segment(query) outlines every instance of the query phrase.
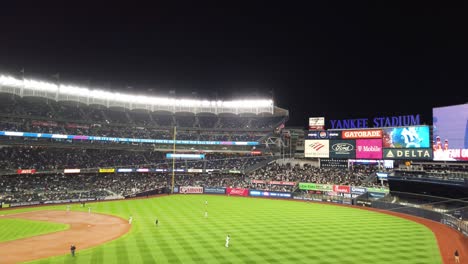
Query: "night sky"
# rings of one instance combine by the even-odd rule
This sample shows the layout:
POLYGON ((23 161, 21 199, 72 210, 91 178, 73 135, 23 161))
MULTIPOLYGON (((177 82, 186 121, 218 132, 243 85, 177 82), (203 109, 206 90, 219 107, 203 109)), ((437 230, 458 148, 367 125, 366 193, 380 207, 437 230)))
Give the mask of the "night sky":
POLYGON ((156 4, 134 6, 113 4, 73 5, 65 1, 49 6, 39 3, 22 6, 11 1, 3 3, 0 9, 0 72, 18 74, 24 67, 26 76, 52 80, 52 75, 59 73, 61 82, 106 89, 166 96, 174 89, 177 97, 194 97, 226 100, 249 97, 274 98, 275 104, 290 111, 290 119, 286 125, 306 127, 309 117, 323 116, 327 119, 370 118, 378 116, 420 114, 423 122, 431 123, 432 107, 468 103, 468 52, 466 6, 447 6, 443 3, 419 5, 375 2, 369 5, 357 4, 355 0, 340 3, 328 1, 309 1, 309 5, 291 5, 287 0, 275 5, 270 2, 217 6, 178 2, 173 7, 156 4))

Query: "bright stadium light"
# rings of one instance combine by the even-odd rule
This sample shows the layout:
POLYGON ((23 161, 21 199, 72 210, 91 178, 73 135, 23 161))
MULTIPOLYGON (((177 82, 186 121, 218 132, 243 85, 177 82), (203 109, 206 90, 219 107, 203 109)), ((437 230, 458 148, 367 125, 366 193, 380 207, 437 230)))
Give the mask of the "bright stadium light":
POLYGON ((23 85, 24 84, 22 80, 17 79, 10 76, 0 75, 0 85, 6 86, 17 87, 22 87, 23 85))
POLYGON ((42 91, 51 92, 56 92, 58 89, 58 85, 51 83, 33 80, 25 79, 24 82, 24 88, 27 89, 42 91))
POLYGON ((85 96, 89 94, 89 89, 87 88, 75 86, 65 85, 61 85, 60 88, 60 93, 71 95, 80 95, 85 96))
MULTIPOLYGON (((268 111, 272 112, 274 106, 272 100, 245 99, 229 101, 215 100, 178 99, 165 97, 152 97, 141 95, 126 94, 107 91, 99 89, 94 89, 72 85, 58 84, 36 80, 28 79, 18 79, 12 76, 4 75, 0 75, 0 86, 22 88, 30 90, 43 91, 71 96, 96 99, 103 102, 112 102, 141 104, 158 107, 162 106, 189 107, 198 108, 202 107, 207 108, 214 108, 209 111, 217 111, 218 108, 225 109, 235 108, 252 109, 258 109, 255 111, 268 111)), ((15 91, 11 91, 7 89, 2 89, 3 91, 15 93, 15 91)), ((36 96, 45 96, 38 93, 36 96)))

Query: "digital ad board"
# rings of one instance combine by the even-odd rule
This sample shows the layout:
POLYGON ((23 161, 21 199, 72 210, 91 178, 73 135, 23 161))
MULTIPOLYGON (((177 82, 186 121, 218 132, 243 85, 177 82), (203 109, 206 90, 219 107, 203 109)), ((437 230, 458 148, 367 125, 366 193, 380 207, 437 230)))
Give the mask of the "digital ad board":
POLYGON ((354 159, 356 156, 356 141, 354 140, 330 140, 329 147, 329 156, 330 158, 339 159, 354 159))
POLYGON ((434 160, 441 161, 468 161, 468 103, 466 104, 433 108, 433 142, 434 160))
POLYGON ((304 153, 305 157, 322 158, 328 158, 329 156, 329 140, 305 140, 305 144, 304 153))
POLYGON ((402 160, 432 160, 433 158, 433 153, 432 149, 428 148, 416 148, 394 149, 388 148, 383 150, 383 158, 385 159, 402 160))
POLYGON ((380 139, 357 139, 356 142, 356 158, 359 159, 382 159, 382 140, 380 139))
POLYGON ((319 130, 315 131, 306 131, 305 135, 305 139, 341 139, 342 135, 342 131, 332 131, 319 130))
POLYGON ((383 129, 383 148, 430 148, 430 133, 429 126, 410 126, 408 127, 392 127, 383 129))
POLYGON ((336 168, 347 169, 348 167, 348 160, 346 159, 337 159, 321 158, 320 161, 320 168, 336 168))

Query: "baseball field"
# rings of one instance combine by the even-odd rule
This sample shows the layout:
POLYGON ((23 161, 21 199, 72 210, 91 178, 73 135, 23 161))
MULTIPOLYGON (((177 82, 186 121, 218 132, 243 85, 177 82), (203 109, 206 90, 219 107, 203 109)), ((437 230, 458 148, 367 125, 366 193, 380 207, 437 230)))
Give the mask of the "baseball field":
MULTIPOLYGON (((66 228, 94 228, 88 234, 95 234, 96 238, 91 237, 84 241, 73 242, 74 235, 64 235, 63 239, 49 239, 63 248, 59 255, 32 261, 27 263, 220 263, 392 263, 419 264, 442 263, 442 259, 434 233, 424 225, 401 218, 376 212, 317 203, 209 195, 174 195, 143 199, 90 203, 83 207, 78 204, 71 205, 71 212, 66 212, 66 205, 45 206, 0 211, 0 254, 11 254, 1 248, 10 242, 21 243, 29 238, 40 238, 50 231, 55 235, 67 234, 66 228), (110 230, 122 230, 112 240, 98 245, 86 244, 101 239, 106 228, 110 230), (70 242, 76 244, 77 250, 75 258, 69 254, 70 242), (116 216, 123 219, 106 220, 102 214, 116 216), (225 248, 225 238, 229 234, 231 238, 229 248, 225 248), (62 220, 46 221, 50 215, 62 220), (133 219, 132 224, 127 223, 131 215, 133 219)), ((26 249, 31 252, 36 251, 35 247, 26 249)), ((49 256, 58 254, 51 252, 49 256)))

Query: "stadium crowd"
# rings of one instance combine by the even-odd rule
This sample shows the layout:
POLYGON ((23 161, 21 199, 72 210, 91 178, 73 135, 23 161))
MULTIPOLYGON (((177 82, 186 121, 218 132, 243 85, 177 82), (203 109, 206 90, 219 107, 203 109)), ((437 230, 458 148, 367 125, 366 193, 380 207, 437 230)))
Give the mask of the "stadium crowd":
MULTIPOLYGON (((196 173, 178 172, 175 176, 175 185, 184 186, 232 187, 287 192, 293 192, 298 189, 297 182, 310 182, 343 185, 350 185, 372 187, 383 187, 373 175, 374 169, 356 167, 350 170, 328 168, 324 169, 316 168, 306 164, 302 167, 287 165, 279 165, 274 162, 250 173, 243 173, 243 164, 265 161, 270 157, 258 156, 250 156, 242 157, 223 154, 209 154, 206 160, 198 161, 184 161, 175 167, 188 169, 203 168, 203 173, 196 173)), ((100 198, 112 196, 121 197, 158 188, 169 187, 172 181, 170 172, 150 173, 101 173, 65 174, 57 171, 52 173, 25 175, 12 173, 3 175, 0 179, 0 199, 18 202, 37 200, 43 201, 57 199, 61 200, 96 196, 100 198)), ((159 160, 158 168, 170 168, 169 163, 162 158, 162 154, 158 152, 148 152, 134 153, 118 150, 86 149, 88 150, 26 148, 1 148, 0 153, 0 170, 17 168, 21 165, 26 169, 36 168, 40 170, 63 168, 64 164, 73 168, 100 166, 108 168, 118 164, 134 165, 140 167, 143 163, 148 164, 159 160)))

